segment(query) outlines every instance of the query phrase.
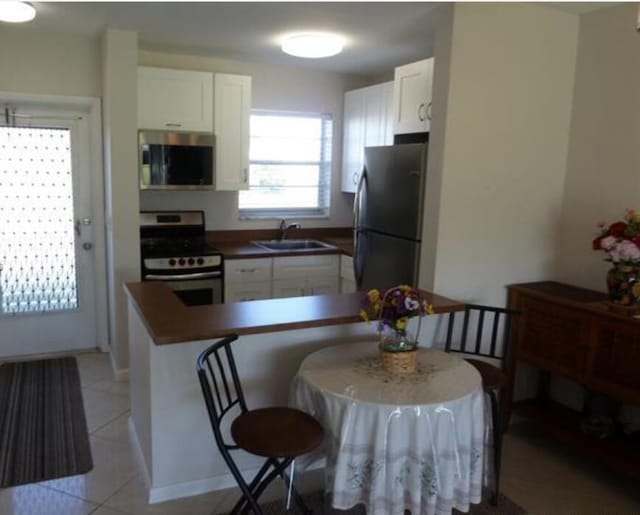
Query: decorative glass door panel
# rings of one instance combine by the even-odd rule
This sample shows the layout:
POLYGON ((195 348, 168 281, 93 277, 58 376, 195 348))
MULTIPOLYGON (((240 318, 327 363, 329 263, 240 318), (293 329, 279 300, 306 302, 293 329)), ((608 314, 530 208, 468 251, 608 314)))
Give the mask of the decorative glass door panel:
POLYGON ((0 357, 91 349, 97 347, 95 286, 96 280, 93 241, 91 190, 91 134, 85 112, 45 106, 38 110, 17 107, 14 120, 0 120, 0 249, 0 332, 3 336, 0 342, 0 357))
POLYGON ((0 234, 0 262, 2 266, 0 286, 2 294, 1 310, 4 314, 35 313, 76 309, 78 305, 74 227, 73 187, 70 130, 63 128, 40 128, 0 127, 0 184, 3 200, 0 210, 4 221, 0 234))

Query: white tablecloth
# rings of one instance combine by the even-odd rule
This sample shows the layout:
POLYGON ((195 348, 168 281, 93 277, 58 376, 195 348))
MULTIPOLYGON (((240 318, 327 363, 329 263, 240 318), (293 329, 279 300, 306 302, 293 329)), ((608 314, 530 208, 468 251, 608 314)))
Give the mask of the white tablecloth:
POLYGON ((406 508, 413 515, 450 513, 453 507, 468 512, 469 503, 480 503, 483 477, 485 430, 484 401, 480 377, 476 370, 462 359, 434 349, 419 349, 417 373, 404 376, 392 376, 380 368, 376 342, 366 342, 325 348, 310 355, 304 360, 292 385, 292 403, 319 418, 327 433, 325 449, 327 489, 332 493, 333 508, 348 509, 362 502, 370 515, 403 515, 406 508))

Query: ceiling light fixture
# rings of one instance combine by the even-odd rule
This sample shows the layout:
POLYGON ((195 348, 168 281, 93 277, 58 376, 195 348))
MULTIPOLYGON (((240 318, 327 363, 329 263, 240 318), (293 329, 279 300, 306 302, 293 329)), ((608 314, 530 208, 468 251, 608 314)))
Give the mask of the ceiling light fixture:
POLYGON ((281 44, 282 51, 292 56, 307 58, 320 58, 333 56, 339 54, 343 49, 344 43, 343 38, 334 34, 314 32, 303 33, 295 34, 285 37, 281 44))
POLYGON ((34 19, 36 14, 36 10, 30 3, 17 0, 4 0, 0 2, 0 21, 16 23, 21 23, 30 21, 34 19))

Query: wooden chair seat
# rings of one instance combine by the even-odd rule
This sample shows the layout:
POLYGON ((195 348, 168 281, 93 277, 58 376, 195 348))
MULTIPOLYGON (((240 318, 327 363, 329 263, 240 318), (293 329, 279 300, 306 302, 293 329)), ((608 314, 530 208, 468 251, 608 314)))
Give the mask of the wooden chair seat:
POLYGON ((239 447, 255 455, 271 458, 293 458, 308 453, 322 443, 324 431, 318 421, 308 414, 296 409, 284 407, 271 407, 246 411, 238 416, 231 425, 231 434, 234 440, 239 447))
POLYGON ((464 359, 466 361, 477 369, 482 379, 483 388, 485 391, 490 390, 497 390, 507 384, 508 379, 507 374, 497 367, 485 361, 474 359, 464 359))

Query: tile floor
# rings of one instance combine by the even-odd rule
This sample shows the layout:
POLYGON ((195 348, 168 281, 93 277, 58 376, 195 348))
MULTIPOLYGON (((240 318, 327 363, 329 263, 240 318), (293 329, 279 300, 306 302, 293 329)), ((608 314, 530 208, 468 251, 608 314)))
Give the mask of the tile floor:
MULTIPOLYGON (((211 515, 223 513, 233 505, 237 496, 235 489, 190 498, 152 505, 147 504, 141 473, 134 460, 127 432, 127 421, 129 414, 128 383, 113 381, 107 354, 87 353, 77 355, 95 468, 89 474, 0 490, 0 515, 211 515)), ((506 437, 503 464, 503 492, 533 514, 565 515, 640 515, 640 493, 637 485, 579 457, 556 443, 542 438, 524 424, 516 424, 506 437)), ((281 489, 277 485, 270 496, 280 496, 281 489)))

